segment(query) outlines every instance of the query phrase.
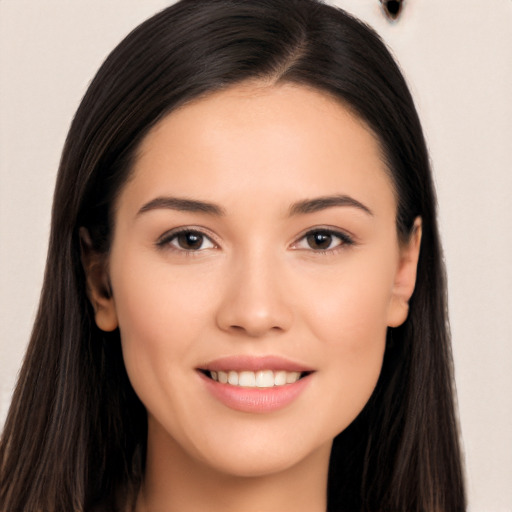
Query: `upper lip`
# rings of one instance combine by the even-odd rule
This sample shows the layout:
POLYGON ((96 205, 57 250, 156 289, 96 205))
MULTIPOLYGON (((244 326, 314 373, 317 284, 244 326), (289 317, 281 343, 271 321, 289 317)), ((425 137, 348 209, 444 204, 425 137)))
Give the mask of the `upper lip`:
POLYGON ((224 371, 228 370, 237 371, 259 371, 266 370, 296 372, 312 372, 314 369, 303 364, 295 362, 283 357, 274 355, 260 356, 236 355, 238 356, 230 356, 219 358, 207 363, 198 369, 210 371, 224 371))

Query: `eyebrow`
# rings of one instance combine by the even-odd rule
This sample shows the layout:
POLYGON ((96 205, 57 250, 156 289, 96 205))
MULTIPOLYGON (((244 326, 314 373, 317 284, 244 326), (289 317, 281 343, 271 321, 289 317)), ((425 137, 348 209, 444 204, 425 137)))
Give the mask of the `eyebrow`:
POLYGON ((352 197, 345 195, 333 195, 331 196, 324 196, 312 199, 305 200, 294 203, 290 206, 289 211, 290 216, 313 213, 326 209, 334 207, 354 207, 364 212, 369 215, 373 216, 373 212, 365 205, 352 197))
POLYGON ((202 213, 210 215, 219 216, 225 215, 225 210, 221 207, 213 203, 197 200, 193 200, 184 198, 172 197, 167 196, 165 197, 158 197, 143 205, 138 211, 137 215, 153 210, 160 209, 169 209, 179 211, 202 213))
MULTIPOLYGON (((153 210, 160 209, 169 209, 179 211, 202 213, 217 216, 222 216, 226 213, 223 207, 210 202, 167 196, 165 197, 158 197, 143 205, 139 210, 137 215, 153 210)), ((292 204, 289 209, 289 216, 313 213, 326 209, 334 207, 352 207, 357 208, 366 213, 373 216, 373 212, 365 205, 352 197, 345 195, 335 195, 331 196, 324 196, 312 199, 303 200, 292 204)))

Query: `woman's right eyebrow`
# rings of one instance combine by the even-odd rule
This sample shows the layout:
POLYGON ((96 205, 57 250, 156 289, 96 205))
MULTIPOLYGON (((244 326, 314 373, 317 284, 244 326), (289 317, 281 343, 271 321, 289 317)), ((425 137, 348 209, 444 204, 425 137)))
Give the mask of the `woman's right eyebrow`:
POLYGON ((202 213, 215 216, 221 216, 225 215, 225 210, 220 206, 210 202, 169 196, 162 196, 154 199, 143 205, 138 211, 137 216, 146 212, 157 209, 167 209, 190 212, 202 213))

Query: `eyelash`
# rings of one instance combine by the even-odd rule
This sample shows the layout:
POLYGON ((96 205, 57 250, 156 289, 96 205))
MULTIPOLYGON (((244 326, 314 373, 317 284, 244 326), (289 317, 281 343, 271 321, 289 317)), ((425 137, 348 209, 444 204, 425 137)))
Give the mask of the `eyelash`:
MULTIPOLYGON (((329 228, 320 228, 310 229, 301 236, 292 244, 292 248, 296 250, 301 250, 310 251, 318 255, 328 255, 337 253, 337 252, 355 244, 354 239, 347 233, 329 228), (304 248, 297 247, 301 241, 306 240, 311 236, 322 235, 338 239, 341 242, 333 248, 322 249, 304 248)), ((171 243, 178 238, 180 234, 195 235, 202 238, 202 245, 206 239, 211 243, 212 247, 207 247, 207 249, 214 248, 218 248, 218 244, 213 240, 211 236, 207 234, 203 231, 198 229, 183 227, 165 234, 157 241, 156 245, 160 248, 167 248, 187 256, 193 256, 206 249, 195 249, 178 248, 171 243)))
POLYGON ((341 250, 343 250, 355 244, 355 240, 345 232, 328 228, 317 227, 309 230, 300 237, 293 245, 297 246, 301 241, 306 240, 311 236, 318 235, 323 235, 338 239, 340 243, 334 247, 325 249, 301 248, 295 247, 296 250, 310 250, 316 255, 330 255, 335 254, 341 250))
POLYGON ((164 249, 165 248, 181 253, 187 256, 193 256, 197 253, 201 252, 201 249, 197 250, 181 248, 176 247, 171 244, 176 239, 182 234, 192 235, 196 235, 204 240, 208 240, 214 248, 217 248, 218 246, 213 240, 211 236, 208 235, 204 232, 198 229, 184 227, 172 231, 165 234, 157 241, 156 245, 160 248, 164 249))

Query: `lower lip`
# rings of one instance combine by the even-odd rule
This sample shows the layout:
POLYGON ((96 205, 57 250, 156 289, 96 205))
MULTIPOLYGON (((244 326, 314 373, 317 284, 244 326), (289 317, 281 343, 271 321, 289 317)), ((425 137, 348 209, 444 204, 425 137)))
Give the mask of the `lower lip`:
POLYGON ((256 413, 265 413, 279 410, 284 408, 296 400, 309 384, 312 374, 307 375, 294 383, 281 386, 276 386, 269 388, 250 388, 221 383, 210 378, 200 372, 199 373, 209 392, 224 405, 234 410, 243 412, 256 413))

